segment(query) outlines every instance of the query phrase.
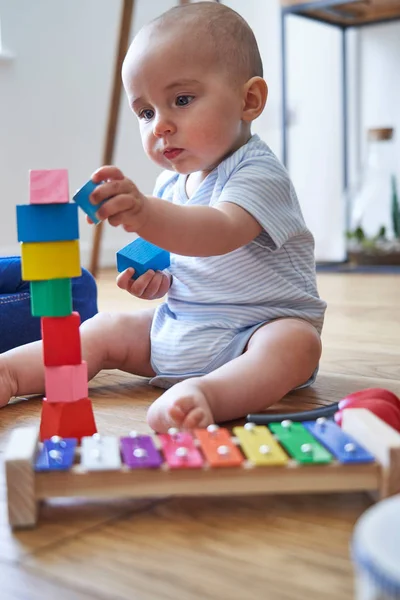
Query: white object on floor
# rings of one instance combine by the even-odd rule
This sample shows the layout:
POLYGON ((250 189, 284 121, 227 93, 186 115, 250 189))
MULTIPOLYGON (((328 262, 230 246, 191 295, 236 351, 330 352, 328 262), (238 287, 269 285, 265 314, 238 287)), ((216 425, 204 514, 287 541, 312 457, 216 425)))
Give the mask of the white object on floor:
POLYGON ((356 576, 356 600, 400 600, 400 493, 377 504, 366 511, 357 522, 354 530, 352 542, 352 555, 356 576))

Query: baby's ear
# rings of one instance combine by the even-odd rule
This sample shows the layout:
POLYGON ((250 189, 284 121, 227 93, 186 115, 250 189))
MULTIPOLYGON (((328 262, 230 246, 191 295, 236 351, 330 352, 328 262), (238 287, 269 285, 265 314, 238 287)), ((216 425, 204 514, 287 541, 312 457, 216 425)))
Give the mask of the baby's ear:
POLYGON ((255 76, 248 80, 244 86, 243 93, 243 104, 242 119, 247 122, 250 122, 256 119, 262 112, 266 104, 268 93, 268 88, 264 79, 258 76, 255 76))

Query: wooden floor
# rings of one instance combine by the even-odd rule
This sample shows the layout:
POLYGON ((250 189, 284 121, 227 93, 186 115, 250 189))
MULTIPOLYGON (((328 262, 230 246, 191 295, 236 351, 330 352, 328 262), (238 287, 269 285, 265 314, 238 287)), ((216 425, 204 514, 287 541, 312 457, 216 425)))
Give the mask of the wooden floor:
MULTIPOLYGON (((7 525, 4 476, 0 471, 0 600, 102 600, 187 600, 202 599, 345 600, 353 598, 353 573, 348 550, 354 523, 371 502, 367 494, 353 494, 195 499, 177 499, 81 503, 45 505, 37 529, 12 534, 7 525)), ((399 300, 400 278, 395 276, 337 275, 319 276, 320 294, 329 304, 323 336, 324 350, 318 382, 312 389, 292 394, 282 403, 285 409, 310 407, 335 401, 353 390, 379 385, 400 393, 400 337, 399 300)), ((159 393, 142 380, 114 372, 100 374, 90 386, 99 432, 121 436, 133 429, 148 431, 145 421, 146 408, 159 393)), ((38 424, 41 401, 29 399, 9 406, 0 412, 0 458, 3 454, 12 428, 16 426, 38 424)), ((113 286, 114 274, 102 273, 99 284, 100 309, 137 309, 141 304, 113 286)))

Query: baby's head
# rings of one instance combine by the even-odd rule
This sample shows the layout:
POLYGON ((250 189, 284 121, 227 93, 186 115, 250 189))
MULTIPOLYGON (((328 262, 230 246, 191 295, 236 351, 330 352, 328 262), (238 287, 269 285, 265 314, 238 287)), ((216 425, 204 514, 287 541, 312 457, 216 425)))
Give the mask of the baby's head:
POLYGON ((182 173, 201 171, 208 172, 249 139, 251 122, 260 115, 266 102, 267 88, 262 76, 262 64, 254 34, 242 17, 228 7, 212 2, 200 2, 174 8, 144 27, 133 40, 124 62, 122 73, 124 85, 131 107, 138 117, 144 149, 150 158, 162 167, 182 173))

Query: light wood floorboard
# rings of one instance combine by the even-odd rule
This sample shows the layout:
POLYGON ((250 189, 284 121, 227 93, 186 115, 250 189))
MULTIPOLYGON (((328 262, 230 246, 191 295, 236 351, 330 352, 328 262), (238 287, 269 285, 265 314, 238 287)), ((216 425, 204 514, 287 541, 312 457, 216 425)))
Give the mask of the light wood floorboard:
MULTIPOLYGON (((354 522, 372 502, 366 494, 295 495, 291 496, 174 499, 131 501, 54 503, 43 507, 38 528, 12 534, 7 524, 4 475, 0 470, 0 600, 32 600, 57 598, 61 600, 177 600, 214 599, 345 600, 353 598, 353 573, 348 551, 354 522)), ((338 400, 352 390, 381 385, 400 394, 400 320, 398 316, 400 279, 394 275, 319 275, 320 294, 329 304, 323 336, 324 349, 319 376, 313 388, 291 394, 277 407, 279 411, 308 408, 338 400)), ((143 380, 114 371, 101 373, 90 386, 99 431, 118 436, 127 434, 130 430, 149 431, 145 421, 146 408, 161 393, 143 380)), ((38 424, 41 399, 30 399, 12 404, 0 412, 0 461, 13 426, 38 424)), ((115 273, 107 270, 99 277, 99 305, 102 310, 135 310, 149 303, 131 298, 114 285, 115 273)))

